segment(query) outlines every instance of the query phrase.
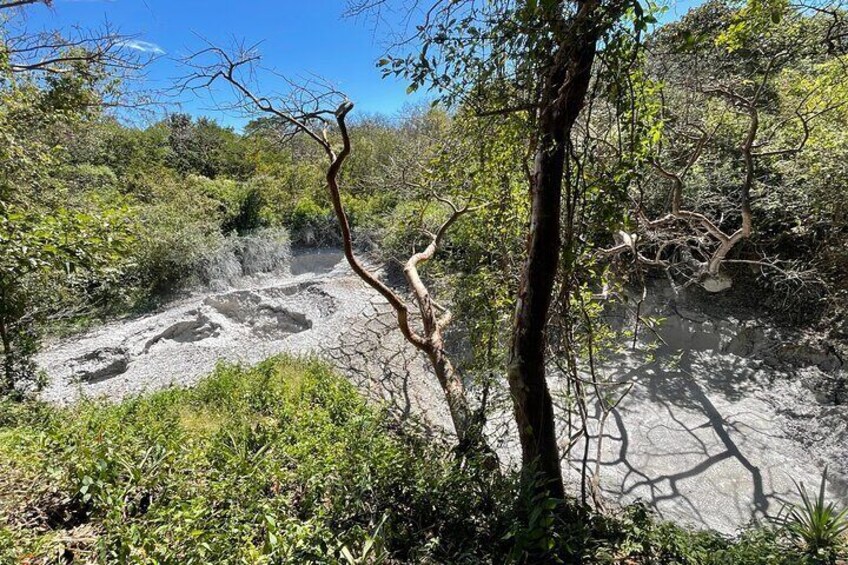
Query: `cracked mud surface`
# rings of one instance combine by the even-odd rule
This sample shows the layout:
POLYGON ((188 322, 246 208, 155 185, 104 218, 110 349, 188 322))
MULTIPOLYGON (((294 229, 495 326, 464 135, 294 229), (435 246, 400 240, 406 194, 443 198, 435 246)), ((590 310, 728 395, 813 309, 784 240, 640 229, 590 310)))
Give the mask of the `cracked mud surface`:
POLYGON ((338 252, 319 251, 297 259, 299 275, 287 274, 244 279, 245 287, 216 292, 199 293, 171 304, 158 312, 136 318, 116 321, 83 336, 63 341, 48 348, 38 357, 38 362, 51 378, 42 398, 64 404, 83 396, 95 397, 104 396, 114 399, 175 385, 188 386, 212 370, 219 359, 252 364, 278 352, 312 353, 358 315, 363 303, 354 293, 347 295, 352 282, 344 271, 334 270, 340 259, 338 252))
MULTIPOLYGON (((605 424, 600 461, 600 484, 607 497, 620 501, 645 500, 667 519, 731 533, 751 520, 763 521, 780 513, 785 503, 800 501, 793 480, 817 490, 824 466, 829 466, 830 497, 844 504, 848 501, 844 470, 848 461, 848 410, 832 390, 822 390, 825 384, 846 379, 844 362, 833 348, 794 331, 776 328, 756 318, 741 319, 721 310, 655 287, 646 303, 648 315, 666 318, 659 328, 659 345, 652 360, 626 352, 607 361, 603 370, 612 380, 635 383, 632 390, 605 424)), ((588 459, 594 463, 597 459, 594 442, 588 459)), ((575 455, 569 466, 575 470, 579 458, 575 455)))
MULTIPOLYGON (((845 366, 839 355, 752 319, 740 319, 705 311, 657 290, 650 300, 650 313, 667 318, 659 333, 664 341, 652 361, 626 351, 608 361, 602 369, 613 379, 635 383, 631 392, 606 423, 600 458, 600 483, 606 498, 624 503, 642 498, 667 519, 730 533, 749 522, 778 514, 784 501, 797 500, 793 479, 817 487, 822 467, 829 464, 833 481, 830 496, 845 501, 848 485, 842 470, 848 467, 848 408, 843 406, 845 366)), ((352 274, 337 251, 322 251, 296 255, 287 274, 245 279, 237 288, 199 293, 143 317, 113 322, 87 334, 48 346, 37 360, 51 378, 42 398, 63 404, 84 396, 104 396, 114 399, 171 386, 190 386, 212 370, 219 359, 252 364, 276 353, 320 354, 342 370, 370 399, 388 403, 400 416, 422 416, 436 429, 448 427, 450 421, 441 393, 424 360, 394 329, 387 304, 352 274)), ((493 392, 490 402, 496 409, 490 424, 492 440, 505 464, 516 464, 519 452, 514 442, 508 397, 503 390, 493 392)), ((564 463, 572 491, 579 488, 578 464, 584 447, 578 444, 564 463)), ((549 380, 554 397, 563 387, 554 376, 549 380)), ((594 442, 587 459, 594 465, 596 454, 594 442)))

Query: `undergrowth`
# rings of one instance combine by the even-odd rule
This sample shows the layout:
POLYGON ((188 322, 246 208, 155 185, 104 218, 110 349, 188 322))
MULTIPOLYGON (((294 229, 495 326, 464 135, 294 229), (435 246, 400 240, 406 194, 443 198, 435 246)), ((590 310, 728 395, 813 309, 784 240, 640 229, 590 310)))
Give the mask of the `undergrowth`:
POLYGON ((733 541, 710 532, 692 532, 655 520, 643 506, 632 506, 614 516, 595 515, 569 504, 533 497, 534 489, 515 478, 490 472, 457 457, 446 442, 406 430, 377 409, 367 406, 350 384, 317 362, 277 357, 248 370, 224 364, 194 389, 166 391, 112 405, 90 402, 62 409, 36 404, 0 404, 0 563, 142 563, 146 564, 267 563, 527 563, 788 564, 821 562, 794 549, 778 530, 754 530, 733 541))

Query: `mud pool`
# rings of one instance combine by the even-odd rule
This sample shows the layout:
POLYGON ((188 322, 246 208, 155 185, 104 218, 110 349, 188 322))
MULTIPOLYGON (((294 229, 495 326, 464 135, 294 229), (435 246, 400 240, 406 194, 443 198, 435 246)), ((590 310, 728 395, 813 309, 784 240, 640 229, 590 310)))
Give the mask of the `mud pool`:
MULTIPOLYGON (((834 481, 829 495, 845 502, 848 411, 820 384, 844 378, 845 365, 835 352, 804 345, 759 321, 707 313, 679 297, 658 292, 650 299, 651 313, 667 318, 659 333, 663 339, 654 361, 624 353, 604 367, 610 378, 634 383, 632 391, 606 424, 599 464, 602 490, 614 502, 646 501, 665 518, 730 533, 746 523, 778 514, 785 500, 797 500, 793 479, 816 487, 823 467, 829 464, 834 481)), ((371 399, 391 404, 400 416, 417 415, 436 428, 448 425, 447 409, 424 360, 393 331, 387 304, 353 275, 336 250, 296 253, 287 268, 274 274, 242 278, 223 289, 198 291, 146 316, 116 321, 86 334, 49 345, 37 359, 50 378, 42 398, 55 403, 69 403, 81 397, 119 398, 173 386, 191 386, 222 360, 251 364, 279 352, 322 355, 336 365, 371 399)), ((492 436, 505 463, 516 462, 507 401, 502 390, 501 412, 493 417, 492 436)), ((578 456, 565 461, 572 486, 577 481, 578 456)), ((555 396, 561 384, 553 377, 550 384, 555 396)))

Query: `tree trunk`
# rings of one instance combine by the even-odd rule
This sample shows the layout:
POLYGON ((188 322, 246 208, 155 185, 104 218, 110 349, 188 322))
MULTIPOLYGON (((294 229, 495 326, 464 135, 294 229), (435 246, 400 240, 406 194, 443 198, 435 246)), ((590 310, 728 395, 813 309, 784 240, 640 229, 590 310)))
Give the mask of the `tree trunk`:
POLYGON ((432 259, 438 249, 444 235, 450 227, 468 208, 460 209, 451 204, 454 213, 439 229, 428 246, 423 251, 413 254, 407 261, 404 267, 404 276, 419 308, 423 330, 423 339, 412 344, 426 354, 433 368, 447 402, 458 440, 461 452, 475 452, 485 455, 490 453, 482 433, 482 428, 475 420, 474 413, 468 401, 464 383, 452 364, 444 346, 444 331, 451 321, 451 312, 443 307, 441 316, 436 305, 421 278, 418 269, 419 265, 432 259))
POLYGON ((354 106, 348 102, 341 105, 336 112, 337 123, 343 140, 343 150, 337 154, 327 147, 331 163, 326 175, 330 196, 341 231, 345 256, 351 268, 363 281, 381 294, 393 308, 399 329, 408 342, 428 356, 448 405, 449 410, 461 451, 476 451, 487 457, 491 453, 482 434, 482 427, 476 422, 463 383, 444 349, 443 332, 451 321, 451 312, 446 310, 440 316, 427 288, 421 279, 418 270, 419 264, 429 261, 435 254, 444 235, 454 222, 467 211, 467 207, 460 209, 449 203, 454 212, 439 229, 426 249, 410 257, 404 268, 405 277, 418 305, 425 335, 419 335, 410 324, 410 314, 405 301, 364 267, 355 256, 350 226, 341 198, 338 182, 338 174, 351 149, 345 117, 354 106))
POLYGON ((426 352, 445 396, 460 446, 463 450, 473 446, 477 441, 474 436, 478 436, 472 428, 473 424, 473 413, 468 403, 464 385, 449 359, 440 344, 432 344, 426 352))
POLYGON ((11 392, 14 387, 13 364, 11 341, 8 331, 7 325, 4 317, 0 314, 0 338, 3 348, 3 357, 4 377, 2 387, 0 387, 0 394, 11 392))
MULTIPOLYGON (((596 50, 597 34, 591 21, 597 2, 582 2, 574 19, 561 29, 558 48, 544 81, 538 125, 539 137, 531 179, 531 215, 527 246, 514 319, 513 336, 508 359, 508 378, 522 450, 522 463, 525 470, 536 470, 544 483, 540 485, 551 497, 564 498, 564 492, 553 406, 546 380, 546 327, 559 260, 561 243, 561 207, 564 167, 571 130, 584 103, 596 50)), ((570 196, 573 187, 568 183, 567 188, 570 196)))
POLYGON ((759 127, 759 115, 754 101, 752 102, 748 110, 749 116, 749 126, 745 141, 741 147, 746 172, 744 181, 741 189, 740 202, 741 206, 742 226, 741 230, 744 238, 748 238, 752 235, 753 229, 753 215, 750 200, 750 194, 754 184, 755 177, 753 149, 759 127))

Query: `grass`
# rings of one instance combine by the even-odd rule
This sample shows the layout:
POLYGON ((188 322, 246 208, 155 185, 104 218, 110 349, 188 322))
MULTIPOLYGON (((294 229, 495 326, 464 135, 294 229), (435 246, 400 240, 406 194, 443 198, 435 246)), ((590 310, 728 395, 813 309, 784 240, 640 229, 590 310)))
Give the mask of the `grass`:
POLYGON ((633 506, 614 516, 597 515, 560 502, 533 498, 531 489, 515 477, 494 474, 457 459, 447 443, 406 431, 378 410, 365 404, 350 384, 319 363, 277 357, 249 369, 223 365, 194 389, 166 391, 112 405, 90 402, 63 409, 36 404, 0 404, 0 563, 137 563, 142 564, 271 563, 525 563, 720 564, 788 564, 820 562, 796 548, 778 529, 754 530, 733 541, 710 532, 692 532, 655 520, 643 506, 633 506))
POLYGON ((364 404, 353 388, 320 364, 277 357, 248 370, 224 365, 195 389, 166 391, 113 406, 89 403, 65 409, 7 410, 0 433, 0 512, 0 555, 11 561, 26 559, 148 563, 327 563, 361 553, 380 523, 385 550, 402 560, 437 559, 446 552, 476 552, 471 545, 485 539, 493 524, 481 513, 493 500, 488 478, 476 483, 472 474, 458 472, 449 449, 392 431, 393 422, 364 404), (465 511, 471 507, 480 520, 468 520, 465 511))

